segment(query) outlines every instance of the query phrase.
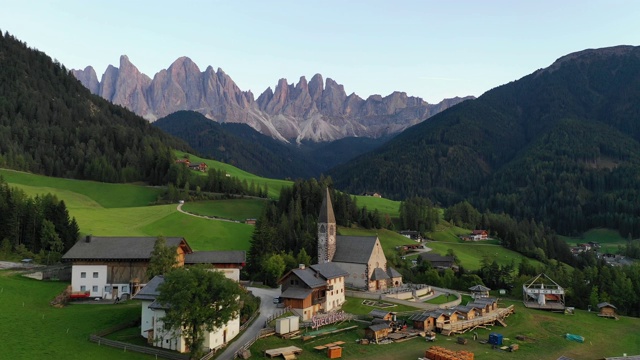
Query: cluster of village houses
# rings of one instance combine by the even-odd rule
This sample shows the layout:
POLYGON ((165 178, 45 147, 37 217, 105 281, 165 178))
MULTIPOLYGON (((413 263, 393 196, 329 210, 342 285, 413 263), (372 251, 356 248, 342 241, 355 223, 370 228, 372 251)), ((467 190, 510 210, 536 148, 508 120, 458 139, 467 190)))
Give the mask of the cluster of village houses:
MULTIPOLYGON (((311 321, 336 311, 345 303, 346 289, 380 293, 403 286, 403 281, 400 273, 388 265, 378 237, 340 236, 336 234, 337 226, 328 190, 324 198, 318 220, 318 263, 307 266, 303 264, 283 275, 278 282, 281 286, 280 302, 290 309, 303 321, 311 321)), ((146 273, 154 246, 157 239, 153 237, 98 237, 88 236, 75 244, 62 258, 72 264, 72 293, 84 293, 88 297, 114 300, 128 297, 141 301, 141 336, 146 337, 151 345, 182 352, 187 351, 182 334, 164 330, 162 321, 167 306, 156 302, 159 295, 158 289, 164 280, 163 275, 148 279, 146 273)), ((430 311, 415 315, 410 318, 415 329, 427 331, 432 330, 443 331, 449 324, 484 316, 498 309, 497 300, 488 296, 489 289, 479 285, 471 289, 474 293, 475 300, 467 305, 443 310, 430 311)), ((187 267, 199 264, 206 264, 218 271, 222 271, 227 278, 238 281, 246 258, 244 251, 193 251, 184 238, 171 237, 166 239, 166 246, 176 247, 178 266, 187 267)), ((219 348, 238 335, 240 327, 239 318, 235 317, 222 327, 206 334, 203 346, 207 348, 219 348)), ((389 322, 390 313, 379 311, 372 315, 376 320, 367 330, 367 334, 374 340, 385 336, 392 328, 389 322)), ((455 266, 453 259, 425 253, 426 259, 436 268, 455 266)))

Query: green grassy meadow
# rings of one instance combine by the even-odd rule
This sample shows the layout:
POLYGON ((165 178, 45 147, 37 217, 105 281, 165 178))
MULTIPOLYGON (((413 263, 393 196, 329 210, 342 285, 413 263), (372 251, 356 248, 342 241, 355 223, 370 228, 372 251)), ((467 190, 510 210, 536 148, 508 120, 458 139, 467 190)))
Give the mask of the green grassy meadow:
MULTIPOLYGON (((392 307, 371 306, 363 304, 364 299, 351 297, 347 296, 345 304, 343 304, 342 309, 346 312, 352 314, 361 315, 365 315, 369 314, 372 310, 377 309, 382 309, 386 311, 403 312, 413 311, 420 310, 417 308, 400 304, 396 304, 392 307)), ((392 302, 385 300, 384 299, 384 303, 392 303, 392 302)))
POLYGON ((192 202, 186 202, 182 207, 182 209, 188 212, 206 216, 212 216, 240 221, 243 221, 249 218, 259 218, 266 203, 266 200, 260 199, 235 199, 231 200, 219 200, 192 202))
MULTIPOLYGON (((268 190, 269 198, 276 199, 279 197, 280 191, 283 187, 287 187, 292 185, 293 181, 266 178, 257 176, 228 164, 209 159, 201 158, 192 154, 188 154, 190 162, 203 162, 207 164, 209 168, 223 170, 227 173, 242 180, 246 180, 250 184, 252 180, 257 185, 263 187, 267 184, 268 190)), ((178 158, 182 158, 186 153, 178 151, 174 152, 178 158)))
POLYGON ((391 216, 389 217, 395 218, 399 217, 399 211, 400 203, 401 202, 383 198, 379 198, 371 196, 363 196, 359 195, 354 197, 357 199, 357 206, 360 208, 365 207, 369 210, 377 209, 381 215, 387 214, 391 216))
POLYGON ((133 320, 140 316, 140 302, 132 301, 116 305, 110 304, 75 304, 62 308, 55 308, 49 305, 50 301, 66 287, 66 283, 38 281, 11 274, 6 271, 0 271, 0 303, 2 307, 0 326, 0 337, 3 343, 0 358, 7 359, 97 359, 152 359, 153 357, 102 346, 88 341, 88 336, 92 333, 125 322, 133 320))
POLYGON ((596 228, 598 229, 593 229, 586 232, 580 237, 560 237, 571 246, 575 246, 579 243, 596 242, 600 243, 601 247, 599 251, 606 253, 618 253, 618 247, 627 243, 627 239, 621 236, 618 231, 612 229, 596 228))
POLYGON ((516 343, 520 345, 520 350, 514 353, 491 349, 490 345, 483 344, 473 341, 473 331, 460 335, 469 341, 465 346, 456 343, 457 336, 447 337, 438 335, 435 342, 430 343, 418 338, 400 343, 394 343, 382 345, 358 345, 355 340, 364 337, 364 324, 355 330, 317 338, 304 342, 300 339, 286 340, 273 336, 258 341, 251 348, 252 354, 262 354, 265 350, 285 346, 296 346, 304 349, 298 359, 323 359, 327 357, 326 352, 313 349, 313 347, 340 340, 345 341, 342 352, 343 358, 380 360, 393 359, 413 359, 424 356, 425 351, 432 345, 444 347, 453 350, 464 350, 473 352, 475 359, 483 360, 496 359, 519 359, 523 360, 556 359, 562 355, 576 359, 599 359, 609 356, 635 355, 640 353, 640 343, 637 335, 640 330, 640 319, 630 318, 622 318, 617 321, 598 317, 593 313, 578 310, 575 315, 565 315, 524 308, 519 302, 512 302, 501 305, 506 306, 512 304, 516 305, 516 313, 506 319, 507 327, 495 326, 490 329, 476 329, 479 339, 487 339, 490 332, 497 332, 503 335, 505 345, 516 343), (586 337, 583 344, 564 339, 566 333, 577 334, 586 337), (515 335, 524 335, 532 339, 528 341, 517 341, 515 335), (614 338, 606 334, 616 334, 614 338))

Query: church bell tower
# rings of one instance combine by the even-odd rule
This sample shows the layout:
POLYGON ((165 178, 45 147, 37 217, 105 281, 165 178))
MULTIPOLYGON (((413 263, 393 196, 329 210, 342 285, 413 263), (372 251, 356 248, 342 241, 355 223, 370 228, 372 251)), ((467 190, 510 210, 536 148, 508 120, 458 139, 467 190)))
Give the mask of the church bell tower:
POLYGON ((336 223, 331 200, 329 190, 327 187, 326 192, 322 203, 317 223, 318 227, 318 264, 331 262, 336 250, 336 223))

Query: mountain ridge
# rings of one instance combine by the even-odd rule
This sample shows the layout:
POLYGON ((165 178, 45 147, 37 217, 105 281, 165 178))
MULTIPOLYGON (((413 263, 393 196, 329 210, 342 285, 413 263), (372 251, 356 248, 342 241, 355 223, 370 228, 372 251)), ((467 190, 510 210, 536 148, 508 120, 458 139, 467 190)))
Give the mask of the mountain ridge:
POLYGON ((404 92, 396 91, 386 96, 372 95, 365 100, 354 93, 347 95, 344 86, 331 79, 316 73, 308 82, 305 76, 301 76, 297 83, 288 83, 287 79, 281 78, 273 89, 269 87, 256 98, 251 91, 242 91, 220 67, 215 71, 211 65, 203 71, 189 58, 185 56, 179 58, 166 69, 161 70, 151 78, 141 72, 131 63, 126 55, 121 55, 118 69, 110 64, 99 82, 94 68, 89 66, 81 70, 72 70, 73 75, 92 92, 116 104, 126 107, 151 122, 180 110, 192 110, 200 112, 208 118, 220 122, 245 123, 262 133, 284 142, 301 142, 307 140, 316 142, 331 141, 346 137, 365 137, 378 138, 398 133, 410 126, 418 123, 437 113, 472 97, 457 97, 444 100, 437 104, 431 104, 418 97, 409 96, 404 92))

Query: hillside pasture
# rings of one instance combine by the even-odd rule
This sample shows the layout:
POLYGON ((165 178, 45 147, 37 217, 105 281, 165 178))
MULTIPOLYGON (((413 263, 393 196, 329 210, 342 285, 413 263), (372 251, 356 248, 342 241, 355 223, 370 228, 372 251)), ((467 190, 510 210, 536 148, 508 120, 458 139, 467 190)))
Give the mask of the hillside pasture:
MULTIPOLYGON (((253 181, 258 186, 263 187, 266 185, 268 188, 268 194, 269 198, 276 199, 279 197, 280 191, 283 187, 288 187, 292 185, 293 181, 266 178, 257 176, 245 171, 231 165, 214 160, 202 158, 194 155, 185 153, 177 150, 175 153, 178 158, 182 158, 186 155, 188 155, 190 161, 198 163, 203 162, 211 169, 223 170, 228 174, 241 180, 246 180, 249 185, 253 181)), ((204 176, 206 173, 199 173, 204 176)))
POLYGON ((597 242, 601 245, 600 252, 605 253, 618 253, 618 247, 626 244, 628 239, 621 236, 617 230, 601 228, 593 229, 586 232, 580 237, 568 237, 562 236, 561 238, 570 246, 575 246, 579 243, 597 242))
POLYGON ((4 178, 6 182, 16 186, 17 184, 37 187, 44 187, 70 191, 88 197, 105 208, 115 208, 136 207, 145 206, 156 201, 158 196, 164 191, 162 189, 144 186, 125 184, 117 184, 49 177, 11 170, 5 169, 0 169, 0 175, 4 178))
POLYGON ((236 199, 234 200, 219 200, 192 202, 187 202, 182 206, 182 210, 192 213, 200 215, 217 217, 226 219, 230 219, 239 221, 243 221, 249 218, 259 219, 267 200, 259 199, 236 199))
MULTIPOLYGON (((521 254, 503 247, 499 245, 485 244, 481 242, 467 243, 462 243, 440 242, 430 241, 424 245, 432 249, 432 251, 441 255, 446 255, 448 249, 452 249, 460 260, 463 267, 469 270, 480 270, 482 258, 486 256, 495 261, 500 265, 508 265, 513 261, 516 266, 520 263, 525 256, 521 254)), ((527 258, 531 264, 542 267, 542 265, 539 261, 529 258, 527 258)))
POLYGON ((194 250, 248 250, 253 226, 240 223, 214 220, 192 216, 178 212, 176 204, 118 208, 105 208, 91 198, 69 190, 50 187, 38 187, 11 183, 10 185, 21 189, 31 196, 49 193, 56 195, 60 200, 64 200, 71 216, 75 217, 82 233, 98 236, 178 236, 185 237, 194 250))
POLYGON ((54 282, 44 282, 13 275, 6 271, 0 271, 0 304, 2 304, 2 321, 0 321, 0 338, 2 338, 2 349, 0 357, 4 359, 61 359, 76 360, 93 359, 97 360, 124 359, 153 359, 154 357, 103 346, 87 341, 90 334, 124 322, 131 321, 140 316, 140 303, 136 301, 129 301, 119 304, 73 304, 63 308, 55 308, 49 305, 50 301, 69 284, 54 282))
POLYGON ((377 209, 381 216, 388 214, 391 218, 395 218, 399 217, 400 202, 388 199, 383 198, 379 198, 371 196, 366 196, 358 195, 354 197, 357 199, 357 205, 359 208, 366 207, 370 211, 377 209))

